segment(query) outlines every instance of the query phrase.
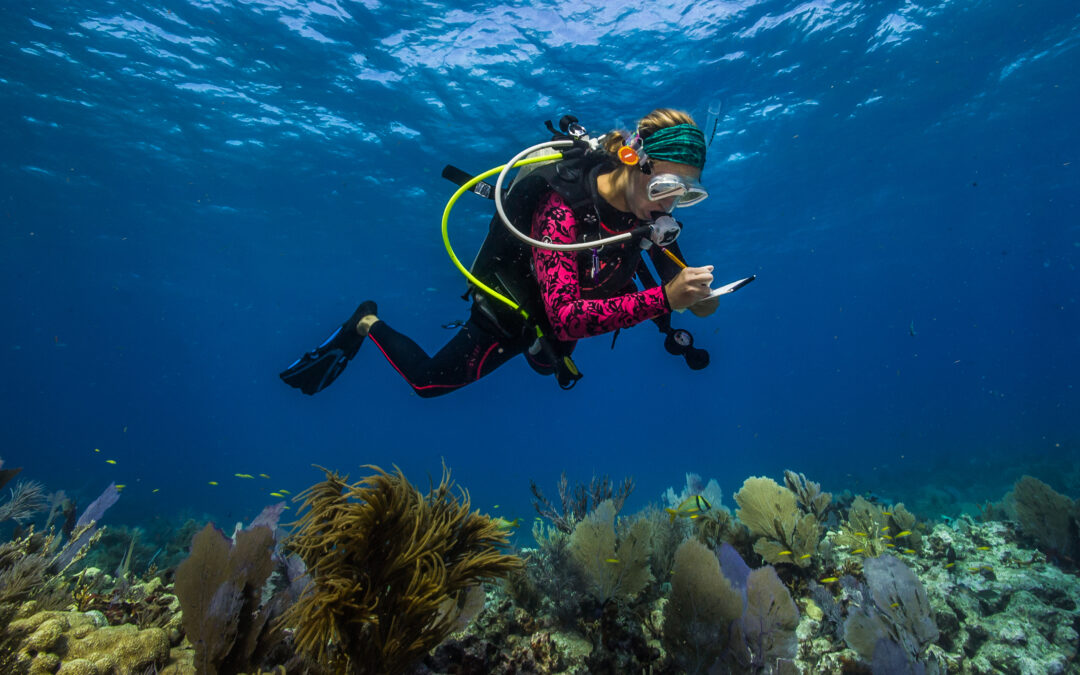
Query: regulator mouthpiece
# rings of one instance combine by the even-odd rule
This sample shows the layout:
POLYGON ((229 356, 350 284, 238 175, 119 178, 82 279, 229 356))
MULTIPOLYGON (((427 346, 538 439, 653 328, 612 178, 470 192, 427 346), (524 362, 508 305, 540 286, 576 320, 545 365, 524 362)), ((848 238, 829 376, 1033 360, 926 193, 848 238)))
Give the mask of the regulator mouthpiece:
POLYGON ((650 226, 649 237, 650 241, 662 247, 666 247, 675 242, 681 231, 681 224, 673 218, 670 214, 663 212, 653 212, 652 215, 653 220, 650 226))

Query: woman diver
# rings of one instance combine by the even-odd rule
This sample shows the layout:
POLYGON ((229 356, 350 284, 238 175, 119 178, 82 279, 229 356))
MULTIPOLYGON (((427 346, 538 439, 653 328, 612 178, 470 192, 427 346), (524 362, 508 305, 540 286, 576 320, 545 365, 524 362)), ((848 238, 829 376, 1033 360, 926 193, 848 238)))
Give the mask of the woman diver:
POLYGON ((629 138, 616 131, 605 135, 588 152, 565 153, 564 159, 520 175, 502 201, 506 212, 497 215, 471 271, 475 279, 513 300, 500 302, 474 284, 470 290, 473 302, 469 318, 438 353, 430 357, 416 343, 378 318, 375 301, 364 302, 323 344, 300 358, 279 375, 285 382, 309 395, 322 390, 335 380, 368 337, 419 396, 427 398, 449 393, 477 380, 521 353, 537 372, 556 375, 562 388, 570 388, 580 376, 570 357, 577 340, 615 331, 652 319, 668 337, 668 351, 684 354, 693 369, 707 366, 708 354, 687 344, 688 333, 670 329, 670 312, 688 308, 698 317, 714 313, 719 297, 710 297, 713 267, 686 267, 674 239, 680 226, 669 215, 675 207, 696 204, 708 195, 699 181, 706 160, 705 136, 686 112, 659 108, 643 118, 629 138), (579 244, 634 232, 621 243, 574 250, 544 248, 521 242, 521 236, 511 236, 499 220, 503 215, 519 229, 545 245, 579 244), (662 221, 668 229, 655 246, 647 233, 662 221), (662 281, 657 284, 641 258, 645 249, 662 281))

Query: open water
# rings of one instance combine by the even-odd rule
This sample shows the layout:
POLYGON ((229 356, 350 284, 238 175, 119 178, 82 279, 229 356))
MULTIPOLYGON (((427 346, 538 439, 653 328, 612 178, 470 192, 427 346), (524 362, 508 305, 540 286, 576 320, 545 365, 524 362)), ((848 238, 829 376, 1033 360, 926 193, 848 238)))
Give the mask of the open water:
MULTIPOLYGON (((398 465, 420 486, 445 463, 483 511, 530 520, 529 479, 551 493, 561 471, 582 482, 597 474, 636 478, 633 508, 656 500, 690 470, 720 481, 727 502, 745 477, 799 470, 828 490, 868 492, 907 501, 922 518, 959 512, 1002 497, 1019 475, 1031 473, 1073 497, 1080 497, 1080 306, 1080 124, 1080 13, 1072 1, 653 1, 640 11, 605 2, 98 1, 5 2, 0 9, 0 406, 4 464, 88 502, 112 481, 126 486, 108 520, 131 523, 192 512, 227 523, 252 518, 278 488, 298 492, 322 477, 314 464, 361 476, 363 464, 398 465), (446 162, 476 172, 501 164, 522 148, 548 138, 543 122, 572 112, 594 133, 628 126, 658 105, 685 109, 714 135, 704 176, 712 198, 679 214, 686 224, 680 243, 691 264, 714 264, 719 282, 759 275, 708 318, 676 317, 712 355, 711 367, 695 373, 666 351, 652 324, 582 342, 575 357, 586 377, 569 393, 515 361, 463 391, 435 400, 418 399, 368 343, 332 388, 310 398, 284 385, 276 374, 345 319, 360 300, 375 298, 383 318, 433 352, 452 334, 440 325, 467 317, 463 280, 449 262, 439 233, 440 215, 454 187, 439 176, 446 162)), ((464 198, 449 223, 454 247, 469 261, 488 226, 490 202, 464 198)))

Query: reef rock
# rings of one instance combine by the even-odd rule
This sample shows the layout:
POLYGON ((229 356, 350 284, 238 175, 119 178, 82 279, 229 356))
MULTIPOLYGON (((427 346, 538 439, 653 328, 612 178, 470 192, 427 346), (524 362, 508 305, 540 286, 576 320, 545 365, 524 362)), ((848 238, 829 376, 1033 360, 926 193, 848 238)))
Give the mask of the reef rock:
POLYGON ((1004 672, 1036 675, 1071 672, 1077 653, 1077 633, 1073 626, 1080 625, 1080 584, 1075 577, 1048 563, 1041 553, 1018 546, 1010 525, 1001 522, 977 523, 963 519, 950 532, 945 525, 937 525, 929 540, 949 538, 960 558, 948 568, 939 561, 926 560, 920 574, 926 585, 944 636, 939 642, 953 668, 962 673, 985 674, 1004 672))

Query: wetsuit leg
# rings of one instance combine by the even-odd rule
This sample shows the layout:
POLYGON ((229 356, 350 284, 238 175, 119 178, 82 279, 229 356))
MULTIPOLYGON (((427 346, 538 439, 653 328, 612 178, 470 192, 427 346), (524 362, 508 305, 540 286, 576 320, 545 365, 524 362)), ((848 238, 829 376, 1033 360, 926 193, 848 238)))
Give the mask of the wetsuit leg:
POLYGON ((523 351, 522 347, 486 329, 474 315, 461 327, 456 335, 434 356, 430 356, 411 339, 395 330, 381 320, 371 327, 369 338, 380 350, 391 364, 404 378, 420 397, 430 398, 449 393, 479 379, 523 351))

